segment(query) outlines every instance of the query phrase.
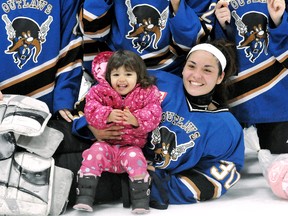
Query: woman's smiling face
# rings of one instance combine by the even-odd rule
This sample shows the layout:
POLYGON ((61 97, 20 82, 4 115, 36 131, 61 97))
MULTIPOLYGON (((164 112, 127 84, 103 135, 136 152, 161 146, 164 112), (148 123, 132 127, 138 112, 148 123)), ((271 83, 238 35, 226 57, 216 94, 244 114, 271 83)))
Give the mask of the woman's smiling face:
POLYGON ((182 73, 184 86, 187 92, 192 96, 199 96, 207 94, 213 90, 216 85, 221 83, 224 77, 224 73, 223 71, 219 77, 219 63, 217 58, 209 52, 201 50, 196 50, 189 55, 182 73))

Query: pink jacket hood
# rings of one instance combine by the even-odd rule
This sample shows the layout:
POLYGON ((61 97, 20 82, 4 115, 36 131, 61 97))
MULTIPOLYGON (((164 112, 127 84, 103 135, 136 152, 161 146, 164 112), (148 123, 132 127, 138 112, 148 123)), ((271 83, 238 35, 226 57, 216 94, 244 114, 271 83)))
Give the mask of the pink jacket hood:
POLYGON ((105 74, 108 61, 111 56, 112 56, 113 52, 111 51, 105 51, 103 52, 99 52, 101 53, 97 54, 93 60, 92 65, 92 73, 94 77, 94 79, 98 81, 99 83, 103 83, 104 80, 106 82, 105 78, 105 74))

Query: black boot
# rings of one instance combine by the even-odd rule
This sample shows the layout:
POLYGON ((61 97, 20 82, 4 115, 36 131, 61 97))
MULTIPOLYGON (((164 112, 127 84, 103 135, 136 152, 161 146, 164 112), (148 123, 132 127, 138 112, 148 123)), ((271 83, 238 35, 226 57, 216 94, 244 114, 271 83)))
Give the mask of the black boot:
POLYGON ((78 177, 77 183, 78 181, 78 186, 76 190, 77 197, 76 198, 76 203, 73 207, 74 209, 79 210, 91 212, 93 211, 93 205, 96 189, 98 183, 99 177, 95 176, 84 176, 80 177, 78 174, 77 179, 78 177))
POLYGON ((132 213, 138 214, 142 214, 147 213, 151 210, 149 210, 150 190, 150 184, 151 180, 149 176, 148 182, 144 182, 144 180, 137 180, 131 181, 129 178, 129 183, 130 193, 132 208, 132 213))

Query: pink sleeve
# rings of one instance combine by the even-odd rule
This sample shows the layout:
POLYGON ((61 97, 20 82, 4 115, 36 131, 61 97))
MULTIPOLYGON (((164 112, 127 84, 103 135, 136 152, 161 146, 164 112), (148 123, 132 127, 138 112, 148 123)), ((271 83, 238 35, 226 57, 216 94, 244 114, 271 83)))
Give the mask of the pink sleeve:
POLYGON ((84 114, 87 120, 88 124, 89 124, 97 129, 102 129, 107 128, 107 119, 112 110, 111 106, 107 106, 102 105, 105 98, 104 97, 99 90, 98 86, 97 85, 92 87, 89 91, 86 96, 86 101, 84 110, 84 114))
POLYGON ((161 120, 162 112, 162 110, 160 100, 160 93, 157 87, 153 86, 147 90, 147 94, 144 96, 146 105, 141 109, 137 110, 133 113, 136 118, 137 118, 139 125, 140 126, 136 129, 136 133, 141 131, 142 133, 146 133, 150 132, 156 128, 159 124, 161 120))

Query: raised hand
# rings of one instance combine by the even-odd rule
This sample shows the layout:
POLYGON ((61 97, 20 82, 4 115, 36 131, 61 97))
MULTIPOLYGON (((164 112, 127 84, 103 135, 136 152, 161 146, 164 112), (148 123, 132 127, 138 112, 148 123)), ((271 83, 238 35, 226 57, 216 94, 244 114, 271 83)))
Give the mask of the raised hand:
POLYGON ((286 5, 285 4, 285 0, 267 0, 267 5, 269 13, 270 16, 276 26, 280 25, 285 9, 286 5))
POLYGON ((230 23, 231 19, 231 13, 228 7, 229 3, 228 1, 221 0, 217 2, 215 9, 215 14, 218 21, 223 29, 227 29, 226 28, 227 23, 230 23))
POLYGON ((175 15, 177 12, 180 4, 180 0, 170 0, 174 13, 175 15))

